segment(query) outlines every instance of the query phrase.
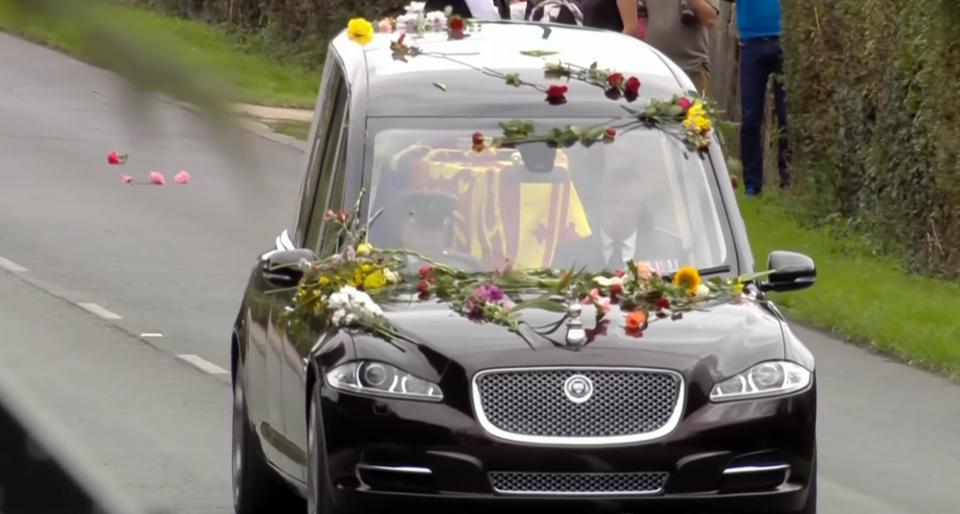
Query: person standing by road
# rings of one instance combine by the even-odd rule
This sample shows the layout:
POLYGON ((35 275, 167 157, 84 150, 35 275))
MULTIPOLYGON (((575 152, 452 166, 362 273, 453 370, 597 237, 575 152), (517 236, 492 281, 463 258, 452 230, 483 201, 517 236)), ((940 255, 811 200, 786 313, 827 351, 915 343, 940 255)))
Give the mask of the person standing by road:
POLYGON ((740 43, 741 134, 741 158, 743 167, 746 196, 759 196, 763 186, 763 125, 768 81, 773 77, 775 109, 779 127, 779 147, 778 166, 781 189, 789 188, 792 182, 789 167, 789 149, 786 135, 787 117, 785 92, 782 80, 783 53, 780 41, 781 30, 781 0, 725 0, 736 3, 736 14, 740 43))
POLYGON ((700 95, 708 95, 710 79, 709 30, 714 26, 719 15, 717 0, 639 0, 645 3, 647 14, 647 23, 644 41, 663 53, 680 67, 691 78, 700 95))

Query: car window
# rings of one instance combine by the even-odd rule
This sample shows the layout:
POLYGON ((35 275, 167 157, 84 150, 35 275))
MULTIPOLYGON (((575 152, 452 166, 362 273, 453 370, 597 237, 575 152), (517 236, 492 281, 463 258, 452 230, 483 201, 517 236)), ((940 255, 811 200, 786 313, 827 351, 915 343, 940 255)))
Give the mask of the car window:
POLYGON ((323 170, 321 165, 324 159, 326 146, 331 132, 337 134, 338 130, 331 130, 335 108, 337 107, 339 90, 346 88, 344 75, 334 52, 330 51, 327 56, 324 76, 321 83, 321 96, 318 100, 319 110, 316 122, 315 134, 306 172, 301 186, 301 198, 296 225, 295 244, 302 247, 307 247, 305 239, 312 213, 312 209, 316 202, 317 188, 323 170))
MULTIPOLYGON (((617 269, 613 247, 616 242, 625 259, 645 260, 664 273, 687 264, 703 268, 726 264, 728 229, 724 228, 711 186, 712 170, 708 162, 686 152, 682 144, 658 130, 646 129, 619 134, 613 143, 557 149, 540 144, 475 153, 470 136, 475 129, 496 134, 496 126, 482 127, 483 120, 377 120, 372 131, 371 211, 385 210, 371 228, 370 241, 379 246, 408 248, 448 263, 479 269, 494 269, 508 264, 519 267, 577 267, 617 269)), ((562 126, 583 120, 551 120, 544 122, 562 126)))
POLYGON ((327 251, 335 250, 335 242, 331 243, 331 238, 325 236, 324 212, 328 209, 338 210, 343 207, 342 200, 344 155, 349 103, 349 94, 345 83, 337 92, 333 113, 325 144, 325 148, 320 164, 320 176, 315 199, 304 243, 304 247, 317 251, 322 255, 327 251), (321 243, 326 243, 323 249, 321 243))

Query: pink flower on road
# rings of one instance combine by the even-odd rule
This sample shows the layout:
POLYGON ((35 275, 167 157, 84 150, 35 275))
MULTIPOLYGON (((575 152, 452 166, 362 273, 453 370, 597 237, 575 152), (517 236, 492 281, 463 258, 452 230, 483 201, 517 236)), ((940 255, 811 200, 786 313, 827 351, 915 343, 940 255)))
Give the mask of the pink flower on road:
POLYGON ((131 184, 133 183, 133 179, 130 175, 124 174, 122 175, 121 176, 122 182, 125 184, 131 184))
POLYGON ((158 171, 151 171, 149 174, 150 183, 156 185, 161 185, 159 186, 165 185, 166 181, 162 173, 158 171))
POLYGON ((113 151, 108 154, 107 159, 108 164, 113 165, 119 165, 123 164, 127 159, 127 155, 118 153, 113 151))
POLYGON ((174 177, 175 182, 179 184, 187 184, 190 182, 191 178, 190 174, 186 171, 179 171, 174 177))

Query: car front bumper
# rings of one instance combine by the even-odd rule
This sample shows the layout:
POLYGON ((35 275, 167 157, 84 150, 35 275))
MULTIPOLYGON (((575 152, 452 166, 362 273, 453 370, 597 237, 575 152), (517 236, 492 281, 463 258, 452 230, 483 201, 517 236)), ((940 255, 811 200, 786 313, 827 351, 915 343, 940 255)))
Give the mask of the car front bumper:
POLYGON ((369 513, 406 511, 431 512, 508 512, 544 508, 562 512, 702 512, 706 513, 793 512, 804 507, 815 466, 816 389, 784 397, 715 404, 706 402, 686 413, 672 433, 653 441, 612 446, 538 446, 499 440, 484 432, 469 409, 458 409, 449 404, 362 397, 325 388, 322 417, 327 454, 327 472, 336 505, 348 511, 369 513), (582 474, 636 472, 665 472, 669 475, 662 489, 651 494, 496 494, 487 473, 492 472, 561 473, 582 474))

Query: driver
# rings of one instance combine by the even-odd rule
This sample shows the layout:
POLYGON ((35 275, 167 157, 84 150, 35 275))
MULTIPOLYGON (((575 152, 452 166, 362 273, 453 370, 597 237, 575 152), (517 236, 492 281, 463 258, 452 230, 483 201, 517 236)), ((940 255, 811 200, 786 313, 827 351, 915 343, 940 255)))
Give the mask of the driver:
POLYGON ((645 192, 643 181, 639 173, 632 169, 620 167, 608 171, 602 176, 596 215, 591 217, 593 232, 589 237, 561 245, 557 251, 554 267, 584 267, 595 270, 604 269, 615 270, 624 269, 626 261, 650 261, 654 268, 665 272, 676 269, 679 265, 675 258, 662 258, 681 248, 679 240, 655 229, 652 218, 644 202, 645 192))

